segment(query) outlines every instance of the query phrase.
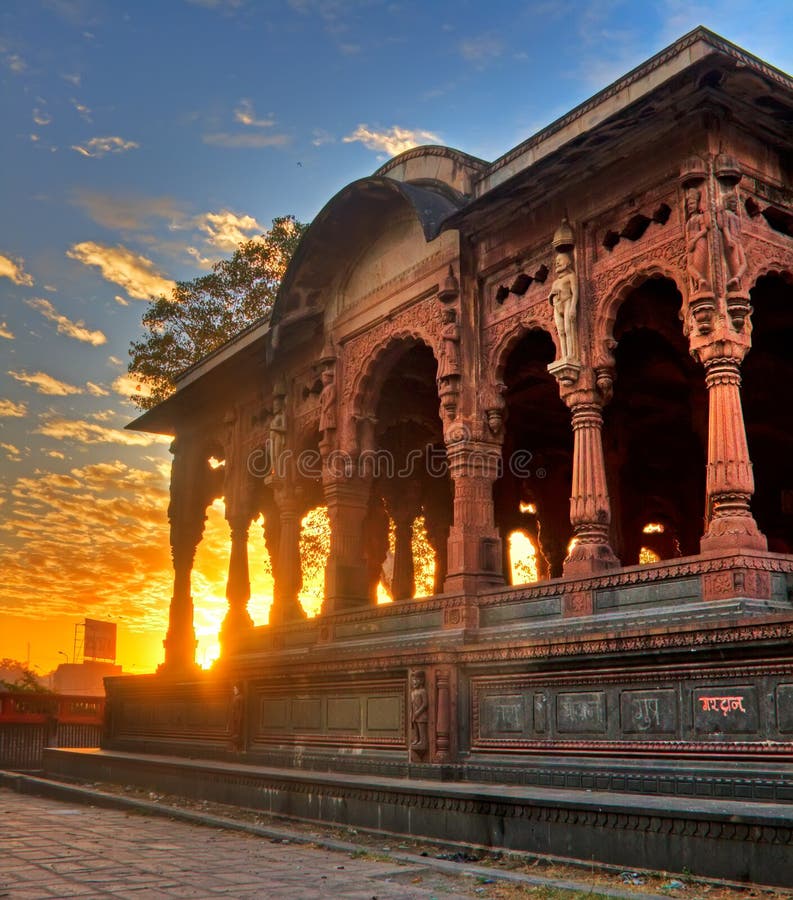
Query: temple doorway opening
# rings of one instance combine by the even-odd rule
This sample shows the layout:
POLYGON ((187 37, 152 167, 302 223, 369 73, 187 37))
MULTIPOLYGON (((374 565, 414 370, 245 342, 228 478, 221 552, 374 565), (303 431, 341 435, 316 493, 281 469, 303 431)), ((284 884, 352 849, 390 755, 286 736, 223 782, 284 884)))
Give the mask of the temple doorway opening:
POLYGON ((604 443, 612 511, 612 546, 624 565, 632 565, 697 554, 704 524, 708 407, 703 369, 691 358, 680 320, 681 296, 674 282, 667 278, 651 277, 629 292, 619 309, 614 326, 616 373, 613 398, 604 411, 604 443))
POLYGON ((560 577, 572 533, 569 520, 573 440, 569 411, 560 398, 557 382, 546 369, 556 359, 556 348, 550 335, 542 329, 532 329, 521 336, 506 357, 499 379, 504 385, 506 422, 502 456, 502 475, 494 484, 495 521, 502 538, 504 578, 511 584, 560 577))
POLYGON ((793 382, 793 274, 784 275, 772 274, 760 278, 751 292, 752 312, 752 347, 744 360, 742 397, 749 449, 755 482, 752 510, 760 530, 768 538, 768 549, 773 552, 793 553, 793 403, 784 395, 793 382))
POLYGON ((377 364, 380 376, 373 417, 372 487, 364 533, 370 597, 374 602, 388 599, 405 600, 434 593, 446 576, 446 545, 452 518, 452 497, 449 477, 443 464, 444 446, 436 380, 437 364, 433 351, 425 344, 410 338, 392 345, 377 364))

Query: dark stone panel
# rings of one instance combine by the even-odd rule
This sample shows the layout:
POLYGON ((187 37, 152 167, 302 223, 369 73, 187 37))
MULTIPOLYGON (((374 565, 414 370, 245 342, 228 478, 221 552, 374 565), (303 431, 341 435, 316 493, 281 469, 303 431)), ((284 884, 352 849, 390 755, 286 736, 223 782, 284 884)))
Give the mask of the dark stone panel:
POLYGON ((777 727, 781 733, 793 733, 793 684, 781 684, 777 686, 776 695, 776 709, 777 727))
POLYGON ((283 698, 262 698, 260 704, 259 727, 265 730, 278 730, 287 729, 289 722, 288 707, 289 705, 287 700, 283 698))
POLYGON ((557 695, 556 702, 556 720, 557 730, 561 733, 605 733, 607 724, 606 715, 606 696, 603 691, 596 692, 562 693, 557 695))
POLYGON ((360 733, 361 729, 361 700, 357 697, 327 697, 327 726, 329 731, 345 731, 360 733))
POLYGON ((746 685, 722 685, 693 689, 692 696, 694 729, 696 733, 713 735, 730 734, 753 734, 759 732, 759 713, 756 687, 746 685))
POLYGON ((319 730, 322 726, 322 702, 320 698, 296 698, 292 700, 291 707, 291 722, 293 727, 297 730, 319 730))
POLYGON ((685 579, 670 580, 633 586, 623 586, 618 589, 596 590, 594 594, 595 611, 605 611, 631 607, 654 605, 674 605, 680 602, 701 599, 701 587, 699 578, 683 578, 685 579))
POLYGON ((670 689, 661 690, 634 690, 622 691, 620 699, 621 727, 624 733, 633 735, 638 734, 673 734, 677 732, 678 724, 677 696, 675 691, 670 689))
POLYGON ((367 698, 366 705, 366 729, 368 733, 377 732, 381 733, 398 734, 404 731, 404 696, 394 694, 367 698))
POLYGON ((385 616, 361 622, 336 623, 334 630, 337 639, 352 638, 363 638, 378 634, 396 634, 441 628, 443 624, 443 613, 441 609, 418 613, 413 612, 409 615, 397 615, 385 616))
POLYGON ((488 627, 516 621, 524 621, 528 619, 557 616, 561 615, 561 597, 553 597, 539 600, 532 600, 495 606, 483 607, 480 611, 480 627, 488 627))
POLYGON ((530 725, 526 707, 526 699, 523 694, 490 694, 482 697, 480 704, 480 728, 482 737, 513 736, 517 734, 525 735, 530 725))

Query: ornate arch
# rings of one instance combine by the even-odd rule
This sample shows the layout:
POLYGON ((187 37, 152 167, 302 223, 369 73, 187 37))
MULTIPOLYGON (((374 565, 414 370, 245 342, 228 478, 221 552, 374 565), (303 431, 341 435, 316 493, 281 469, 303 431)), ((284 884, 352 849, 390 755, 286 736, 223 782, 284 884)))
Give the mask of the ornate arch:
POLYGON ((793 284, 793 255, 785 262, 781 258, 763 259, 753 267, 747 279, 750 285, 749 291, 754 290, 757 286, 757 282, 762 278, 771 275, 777 276, 788 284, 793 284))
POLYGON ((617 345, 614 336, 614 327, 620 308, 633 291, 652 279, 666 279, 672 282, 682 297, 684 307, 687 299, 686 280, 678 269, 658 260, 634 270, 627 276, 614 283, 597 303, 592 338, 592 362, 595 369, 613 368, 614 362, 613 351, 617 345))
POLYGON ((553 342, 556 349, 556 356, 559 356, 559 343, 557 334, 547 321, 535 316, 511 323, 510 327, 496 339, 488 356, 488 371, 492 373, 492 384, 496 385, 503 381, 503 377, 509 356, 525 335, 532 331, 539 330, 547 333, 553 342))
MULTIPOLYGON (((405 352, 415 346, 422 345, 428 347, 437 363, 438 355, 434 337, 422 328, 413 326, 391 331, 367 349, 364 365, 353 376, 349 381, 349 402, 347 406, 352 416, 359 418, 372 415, 379 395, 379 390, 389 371, 383 364, 384 358, 392 354, 399 346, 405 352)), ((345 369, 350 364, 345 353, 344 359, 345 369)))

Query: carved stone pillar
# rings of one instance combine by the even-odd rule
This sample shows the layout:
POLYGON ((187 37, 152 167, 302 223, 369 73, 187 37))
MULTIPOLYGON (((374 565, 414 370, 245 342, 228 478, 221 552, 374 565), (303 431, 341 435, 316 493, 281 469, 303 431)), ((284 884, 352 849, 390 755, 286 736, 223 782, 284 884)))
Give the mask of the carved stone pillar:
POLYGON ((193 619, 193 601, 191 591, 191 575, 196 549, 203 533, 207 507, 215 494, 211 468, 199 450, 180 437, 170 445, 173 456, 168 514, 170 525, 170 542, 174 573, 174 587, 169 609, 169 626, 164 642, 165 658, 160 671, 179 673, 196 669, 195 652, 197 644, 193 619))
MULTIPOLYGON (((749 507, 754 490, 754 479, 748 449, 740 393, 740 356, 713 356, 704 358, 709 401, 709 425, 707 478, 706 531, 701 541, 701 551, 737 551, 743 549, 767 549, 767 540, 759 530, 749 507)), ((723 351, 739 349, 724 343, 719 349, 723 351)))
POLYGON ((297 597, 302 586, 302 572, 299 541, 301 530, 301 508, 295 487, 289 483, 273 481, 274 495, 279 515, 279 535, 277 557, 277 564, 274 568, 274 596, 269 618, 270 624, 280 624, 305 618, 305 613, 297 597))
MULTIPOLYGON (((711 304, 703 310, 698 304, 696 292, 691 292, 684 310, 684 325, 692 355, 705 367, 709 406, 709 426, 705 522, 706 530, 701 542, 702 552, 734 552, 744 549, 767 550, 767 543, 751 513, 750 504, 754 488, 740 394, 740 364, 751 346, 751 305, 743 284, 746 262, 742 241, 738 199, 738 187, 742 176, 736 161, 728 155, 721 153, 712 158, 694 157, 683 166, 681 181, 686 197, 698 198, 700 210, 708 223, 708 248, 706 277, 713 290, 711 304)), ((695 256, 690 246, 688 250, 689 268, 695 256)))
POLYGON ((500 474, 501 462, 501 450, 498 444, 462 440, 447 447, 447 456, 453 488, 453 522, 448 539, 448 573, 444 586, 445 592, 476 594, 480 588, 503 585, 501 540, 494 523, 493 484, 500 474))
POLYGON ((375 606, 377 602, 378 586, 381 580, 383 565, 389 552, 389 518, 381 494, 373 489, 363 527, 364 554, 366 558, 367 578, 367 597, 369 605, 375 606))
POLYGON ((591 575, 620 566, 609 542, 609 531, 611 516, 605 469, 602 439, 602 402, 594 387, 584 387, 593 374, 588 370, 581 375, 577 389, 564 393, 563 398, 571 410, 574 436, 573 470, 570 505, 570 517, 575 543, 564 564, 564 575, 577 577, 591 575))
POLYGON ((247 610, 247 606, 251 596, 248 557, 248 536, 251 518, 245 515, 229 517, 231 546, 226 595, 228 602, 228 610, 221 627, 220 640, 224 652, 231 646, 236 638, 252 628, 254 623, 247 610))
POLYGON ((413 481, 397 481, 389 485, 389 492, 386 499, 389 513, 394 522, 395 536, 392 588, 392 596, 395 601, 412 599, 415 593, 415 576, 413 554, 413 524, 421 509, 418 485, 413 481))
POLYGON ((323 486, 331 527, 329 556, 325 572, 325 597, 322 608, 324 614, 368 606, 369 602, 369 576, 363 527, 369 506, 371 483, 367 477, 326 474, 323 486))

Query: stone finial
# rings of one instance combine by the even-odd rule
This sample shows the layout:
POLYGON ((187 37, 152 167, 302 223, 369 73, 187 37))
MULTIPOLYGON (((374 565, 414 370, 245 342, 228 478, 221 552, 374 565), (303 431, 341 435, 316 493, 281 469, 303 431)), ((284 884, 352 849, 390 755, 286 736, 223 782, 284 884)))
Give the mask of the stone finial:
POLYGON ((734 186, 738 184, 742 177, 742 172, 739 164, 735 157, 727 153, 720 153, 716 158, 714 164, 714 172, 717 178, 726 186, 734 186))
POLYGON ((552 243, 554 250, 558 253, 571 253, 575 245, 575 238, 573 230, 565 216, 554 234, 552 243))
POLYGON ((336 349, 332 339, 329 335, 323 346, 319 359, 319 363, 323 366, 331 366, 335 363, 337 358, 336 349))
POLYGON ((460 290, 458 281, 454 274, 452 265, 450 263, 447 276, 444 281, 443 287, 438 291, 438 299, 444 303, 450 303, 458 298, 460 290))
POLYGON ((701 182, 707 177, 707 167, 705 161, 700 157, 695 155, 688 158, 682 163, 680 171, 680 179, 681 183, 684 187, 701 182))

